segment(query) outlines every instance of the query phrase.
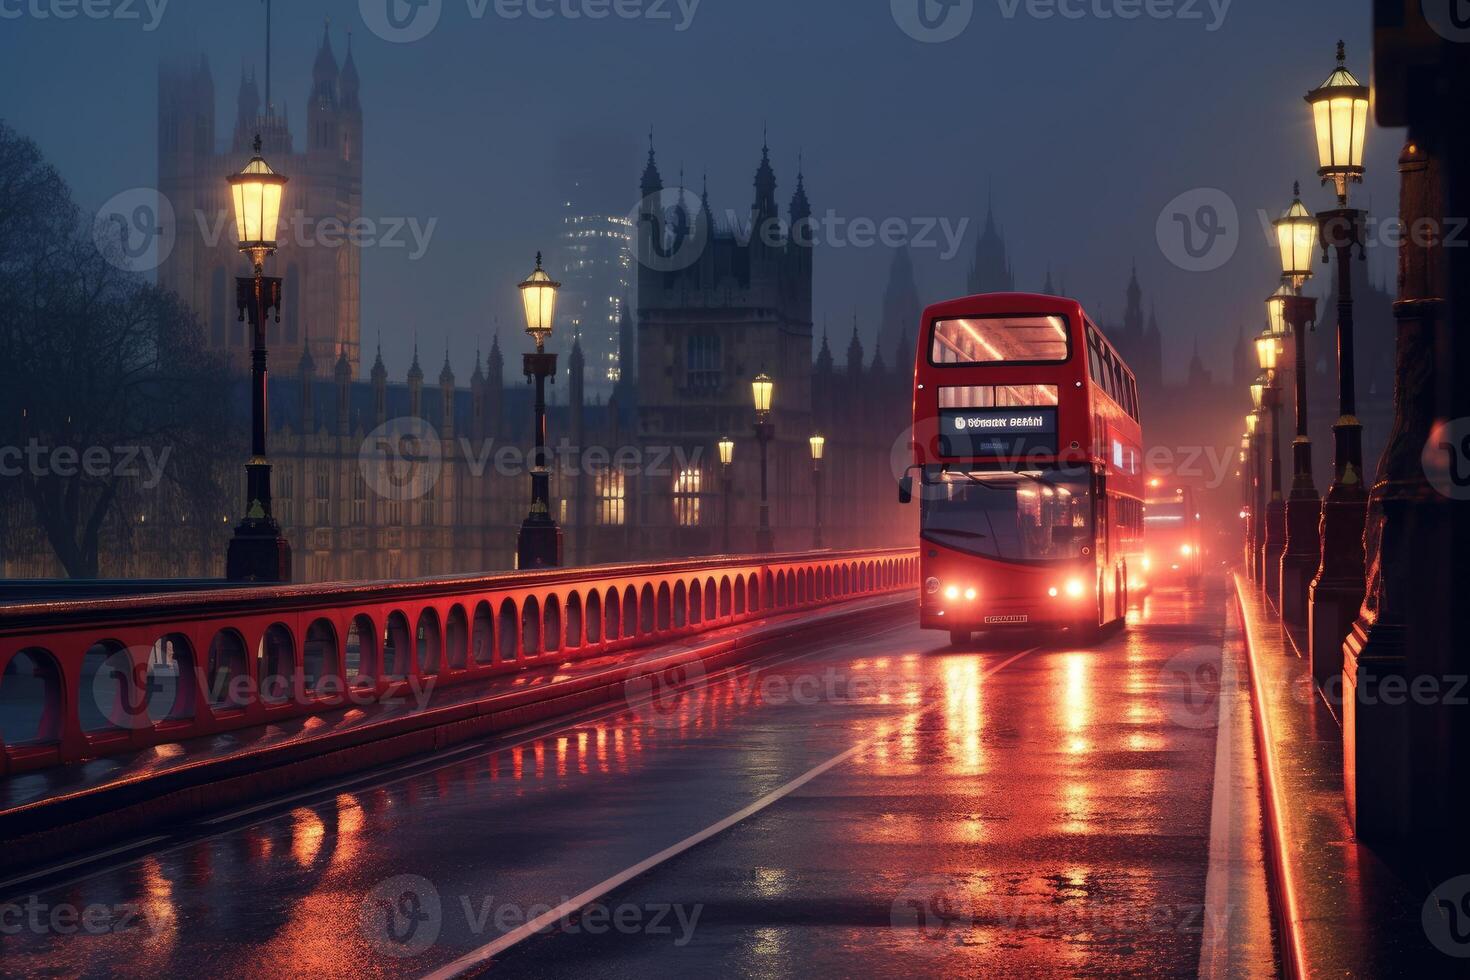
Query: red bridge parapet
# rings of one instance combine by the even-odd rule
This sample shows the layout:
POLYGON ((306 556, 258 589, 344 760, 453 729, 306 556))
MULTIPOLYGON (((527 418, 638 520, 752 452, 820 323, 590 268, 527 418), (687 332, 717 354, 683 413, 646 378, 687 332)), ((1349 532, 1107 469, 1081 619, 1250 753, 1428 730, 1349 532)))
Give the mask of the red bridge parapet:
POLYGON ((426 681, 448 685, 651 644, 763 617, 913 587, 918 571, 916 551, 901 549, 744 556, 392 582, 229 588, 65 602, 33 602, 0 606, 0 773, 16 773, 405 696, 426 681))

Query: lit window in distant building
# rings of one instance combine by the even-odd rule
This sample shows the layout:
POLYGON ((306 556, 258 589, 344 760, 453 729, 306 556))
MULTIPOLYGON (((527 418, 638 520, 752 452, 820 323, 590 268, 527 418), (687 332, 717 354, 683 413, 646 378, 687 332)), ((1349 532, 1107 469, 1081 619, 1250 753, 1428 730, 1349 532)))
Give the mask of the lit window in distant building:
POLYGON ((621 470, 605 469, 595 473, 596 523, 600 525, 621 526, 625 521, 625 475, 621 470))
POLYGON ((325 466, 319 466, 315 475, 315 526, 320 527, 326 527, 331 525, 330 512, 330 475, 325 466))
POLYGON ((364 525, 367 521, 367 511, 366 482, 360 468, 357 469, 354 481, 352 508, 352 521, 354 525, 364 525))
POLYGON ((702 474, 699 469, 690 467, 681 470, 675 479, 673 500, 676 523, 683 527, 696 527, 701 525, 701 496, 702 474))
POLYGON ((714 390, 720 386, 721 376, 721 340, 718 335, 708 334, 696 334, 689 337, 687 343, 686 374, 689 389, 714 390))

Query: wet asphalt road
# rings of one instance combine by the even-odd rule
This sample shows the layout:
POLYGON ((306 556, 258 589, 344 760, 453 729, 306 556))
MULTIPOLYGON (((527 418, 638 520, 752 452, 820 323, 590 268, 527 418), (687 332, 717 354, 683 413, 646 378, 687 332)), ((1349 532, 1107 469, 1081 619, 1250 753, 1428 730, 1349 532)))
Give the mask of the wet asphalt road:
POLYGON ((546 912, 556 921, 472 968, 501 976, 735 975, 773 978, 878 975, 1194 975, 1204 926, 1216 736, 1210 700, 1178 680, 1180 665, 1218 664, 1226 625, 1226 592, 1218 582, 1198 592, 1165 592, 1144 599, 1128 629, 1084 649, 1053 639, 981 638, 964 650, 914 627, 912 609, 846 634, 786 641, 754 667, 677 690, 652 691, 650 702, 548 730, 519 744, 498 743, 442 766, 336 794, 314 794, 272 813, 193 827, 198 839, 0 904, 0 962, 6 975, 371 977, 432 974, 546 912), (669 848, 680 851, 630 877, 630 871, 669 848), (570 900, 580 912, 547 912, 570 900))

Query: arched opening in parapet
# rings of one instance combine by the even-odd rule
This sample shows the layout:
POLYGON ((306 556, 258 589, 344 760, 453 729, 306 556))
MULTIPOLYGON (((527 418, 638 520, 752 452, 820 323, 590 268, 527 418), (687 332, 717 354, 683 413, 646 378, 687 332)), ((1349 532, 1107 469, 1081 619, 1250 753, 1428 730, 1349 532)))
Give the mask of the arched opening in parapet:
MULTIPOLYGON (((629 585, 625 589, 623 595, 622 621, 623 621, 621 636, 625 638, 636 636, 639 631, 641 619, 638 595, 633 586, 629 585)), ((645 587, 647 596, 644 606, 649 609, 649 624, 651 628, 651 591, 645 587)))
POLYGON ((734 615, 743 615, 746 611, 746 587, 744 577, 737 575, 734 581, 732 591, 733 609, 734 615))
POLYGON ((639 635, 651 633, 654 631, 655 616, 653 588, 651 584, 645 584, 641 592, 639 606, 639 635))
POLYGON ((376 629, 371 617, 366 614, 359 614, 351 620, 344 650, 344 670, 348 682, 357 686, 360 682, 373 680, 377 675, 376 629))
POLYGON ((588 593, 585 606, 586 642, 589 646, 601 642, 602 636, 602 606, 600 597, 598 592, 594 590, 588 593))
POLYGON ((689 606, 689 615, 688 620, 690 625, 697 625, 703 622, 704 616, 703 602, 704 589, 699 580, 696 579, 690 583, 688 596, 689 606))
MULTIPOLYGON (((580 592, 574 591, 569 594, 566 602, 565 611, 566 626, 564 648, 573 649, 580 647, 583 642, 583 610, 580 592)), ((597 595, 593 592, 589 597, 589 605, 595 604, 597 595)))
POLYGON ((482 600, 476 605, 472 633, 472 643, 474 663, 478 665, 491 664, 494 658, 494 627, 491 607, 488 601, 482 600))
POLYGON ((129 654, 125 646, 116 640, 101 640, 91 645, 84 654, 78 693, 79 716, 83 732, 92 733, 134 728, 147 722, 139 684, 134 682, 134 672, 129 654))
POLYGON ((805 604, 809 597, 809 582, 807 570, 803 569, 798 569, 795 575, 797 582, 797 593, 796 600, 798 604, 805 604))
MULTIPOLYGON (((734 604, 734 592, 731 580, 728 576, 723 576, 720 582, 719 591, 719 616, 728 617, 735 611, 734 604)), ((743 608, 738 611, 743 612, 743 608)))
POLYGON ((415 637, 418 668, 420 676, 432 676, 440 673, 443 641, 438 615, 434 609, 427 607, 421 611, 416 626, 415 637))
POLYGON ((517 610, 513 601, 506 597, 500 606, 498 627, 499 638, 498 642, 500 658, 503 662, 514 662, 518 656, 519 639, 517 610))
POLYGON ((463 605, 456 604, 451 607, 445 626, 445 647, 446 663, 451 670, 463 670, 467 665, 469 632, 467 618, 463 605))
POLYGON ((609 642, 619 639, 621 624, 621 606, 619 594, 615 587, 607 590, 603 602, 603 640, 609 642))
POLYGON ((776 590, 776 580, 770 569, 765 569, 761 581, 761 586, 758 593, 759 603, 752 602, 752 609, 758 608, 764 610, 772 608, 779 604, 779 595, 776 590))
POLYGON ((60 739, 64 709, 60 667, 54 656, 47 650, 33 647, 20 650, 11 657, 0 674, 0 737, 7 746, 19 746, 51 743, 60 739))
POLYGON ((523 654, 527 656, 534 656, 541 650, 541 620, 539 603, 535 596, 527 596, 523 602, 521 621, 521 649, 523 654))
POLYGON ((763 603, 769 599, 769 572, 767 576, 767 591, 762 591, 761 582, 756 573, 752 572, 747 578, 747 612, 754 613, 760 611, 763 607, 763 603))
POLYGON ((682 579, 674 586, 672 604, 672 626, 681 628, 689 624, 690 595, 682 579))
POLYGON ((775 581, 775 599, 774 606, 779 607, 786 605, 786 575, 783 569, 776 574, 775 581))
POLYGON ((665 582, 660 584, 658 591, 657 608, 657 627, 660 632, 671 628, 671 597, 669 585, 665 582))
POLYGON ((271 625, 262 635, 257 651, 257 674, 261 701, 270 704, 283 703, 290 699, 295 671, 294 654, 294 641, 290 631, 282 622, 271 625))
POLYGON ((334 694, 342 690, 342 680, 339 665, 337 638, 335 628, 329 620, 321 618, 312 622, 308 628, 303 646, 302 661, 303 683, 305 690, 315 693, 334 694))
POLYGON ((406 615, 400 611, 394 611, 388 617, 384 633, 383 648, 383 678, 387 680, 401 680, 406 678, 412 670, 413 652, 413 642, 406 615))
POLYGON ((195 716, 198 695, 196 663, 193 649, 187 638, 181 634, 168 634, 155 641, 150 650, 147 671, 146 688, 149 719, 154 722, 191 719, 195 716))
POLYGON ((715 580, 711 577, 706 580, 703 592, 704 596, 704 603, 703 618, 707 621, 714 619, 719 616, 717 586, 715 580))
POLYGON ((543 619, 544 625, 542 634, 544 645, 544 651, 548 653, 558 651, 561 646, 562 613, 560 601, 556 593, 546 596, 543 619))
POLYGON ((250 703, 250 684, 245 643, 238 631, 226 628, 216 633, 210 645, 206 678, 207 692, 211 706, 221 710, 243 709, 250 703))

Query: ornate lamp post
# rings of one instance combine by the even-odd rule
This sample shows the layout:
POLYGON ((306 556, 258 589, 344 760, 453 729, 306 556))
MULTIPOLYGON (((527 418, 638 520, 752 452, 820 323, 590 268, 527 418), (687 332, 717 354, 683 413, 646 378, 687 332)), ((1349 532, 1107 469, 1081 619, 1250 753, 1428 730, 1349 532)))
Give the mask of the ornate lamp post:
POLYGON ((266 318, 272 314, 279 323, 282 294, 282 279, 264 276, 264 260, 277 249, 277 229, 287 177, 274 172, 261 156, 261 140, 258 134, 254 142, 255 155, 241 172, 228 177, 240 251, 249 255, 254 275, 237 278, 237 308, 242 319, 248 315, 252 331, 251 391, 252 397, 252 447, 247 469, 247 509, 228 546, 225 576, 232 581, 289 582, 292 577, 291 549, 272 513, 271 468, 267 455, 268 432, 266 318))
POLYGON ((1257 355, 1263 371, 1260 381, 1251 387, 1256 408, 1266 413, 1270 489, 1265 514, 1265 539, 1262 554, 1264 591, 1271 602, 1279 607, 1280 593, 1280 562, 1286 546, 1286 510, 1283 489, 1280 437, 1280 390, 1276 383, 1276 373, 1280 352, 1280 338, 1268 328, 1256 340, 1257 355))
POLYGON ((1322 557, 1310 591, 1308 625, 1313 674, 1317 677, 1334 677, 1341 673, 1343 643, 1361 607, 1365 591, 1363 536, 1367 509, 1367 492, 1363 475, 1361 427, 1356 411, 1351 259, 1355 246, 1361 260, 1367 257, 1362 243, 1363 213, 1348 207, 1348 184, 1363 180, 1363 158, 1370 93, 1345 66, 1344 45, 1339 41, 1337 55, 1338 65, 1325 82, 1305 97, 1312 109, 1322 182, 1334 184, 1339 207, 1318 214, 1324 262, 1335 250, 1339 362, 1339 418, 1334 427, 1334 476, 1322 507, 1322 557))
POLYGON ((723 509, 722 553, 727 555, 732 553, 731 532, 732 472, 734 442, 730 437, 726 436, 718 442, 718 452, 721 468, 723 509))
POLYGON ((551 515, 549 485, 550 469, 546 448, 546 410, 545 387, 548 377, 554 383, 556 371, 556 354, 545 352, 544 346, 553 329, 557 293, 561 284, 552 280, 542 267, 542 256, 538 251, 535 270, 519 285, 526 321, 526 331, 535 341, 535 351, 523 354, 523 369, 526 379, 535 382, 534 449, 531 468, 532 499, 529 512, 519 531, 517 547, 517 567, 521 569, 559 567, 562 559, 562 531, 551 515))
MULTIPOLYGON (((1253 488, 1250 525, 1250 576, 1258 586, 1263 586, 1262 556, 1264 551, 1266 498, 1265 461, 1262 443, 1262 412, 1258 408, 1246 416, 1247 433, 1252 449, 1252 480, 1253 488)), ((1256 386, 1252 385, 1253 402, 1256 397, 1256 386)))
POLYGON ((770 523, 768 495, 768 448, 775 435, 775 426, 770 414, 774 391, 774 381, 762 372, 752 382, 752 393, 755 412, 754 433, 760 447, 760 490, 759 523, 757 534, 757 553, 769 553, 774 550, 773 535, 770 523))
POLYGON ((1275 222, 1282 261, 1282 285, 1267 301, 1268 315, 1273 333, 1295 337, 1294 357, 1296 433, 1293 442, 1293 482, 1286 506, 1286 548, 1282 557, 1280 610, 1283 619, 1291 626, 1306 627, 1308 590, 1320 561, 1321 547, 1320 528, 1321 502, 1313 474, 1312 448, 1308 430, 1308 378, 1307 331, 1315 329, 1316 300, 1299 294, 1302 285, 1312 275, 1311 260, 1317 246, 1318 224, 1301 201, 1299 184, 1294 187, 1294 200, 1284 215, 1275 222))
POLYGON ((813 540, 815 549, 823 549, 822 499, 823 479, 822 465, 825 451, 825 437, 817 433, 809 439, 813 467, 812 471, 814 502, 814 526, 813 540))

